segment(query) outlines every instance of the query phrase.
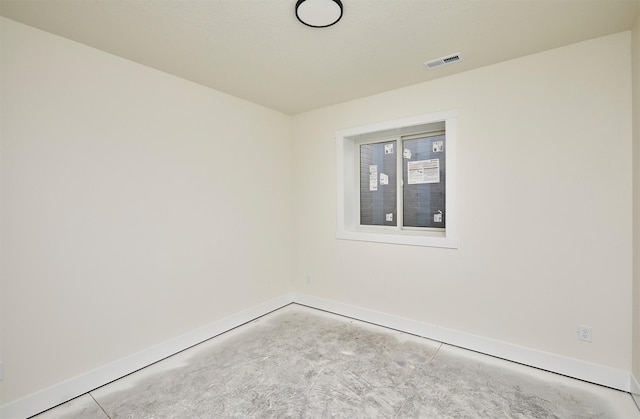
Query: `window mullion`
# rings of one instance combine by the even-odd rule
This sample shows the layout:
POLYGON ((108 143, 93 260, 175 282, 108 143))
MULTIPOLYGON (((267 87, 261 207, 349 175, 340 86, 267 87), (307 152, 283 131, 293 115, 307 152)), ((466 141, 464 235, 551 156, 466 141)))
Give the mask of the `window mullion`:
MULTIPOLYGON (((355 201, 355 206, 354 210, 353 219, 357 221, 356 225, 361 225, 361 204, 360 200, 361 192, 360 176, 359 171, 354 180, 355 182, 356 196, 358 197, 355 201)), ((355 159, 354 164, 356 168, 360 169, 360 163, 361 159, 360 150, 359 144, 355 144, 355 151, 354 155, 355 159)))
POLYGON ((403 216, 404 216, 403 189, 403 159, 402 138, 397 138, 396 143, 396 157, 397 161, 396 168, 396 182, 397 196, 396 200, 397 216, 397 229, 402 231, 404 223, 403 216))

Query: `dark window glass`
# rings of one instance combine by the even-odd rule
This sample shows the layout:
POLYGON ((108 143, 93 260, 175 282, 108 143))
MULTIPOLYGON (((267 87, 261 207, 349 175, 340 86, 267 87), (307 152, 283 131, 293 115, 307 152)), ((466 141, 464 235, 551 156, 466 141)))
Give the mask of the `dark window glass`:
POLYGON ((407 139, 402 141, 403 149, 403 226, 410 227, 426 227, 445 228, 446 223, 445 206, 445 188, 446 176, 445 157, 446 151, 445 134, 433 136, 427 136, 419 138, 407 139))
POLYGON ((397 141, 392 141, 360 145, 360 221, 363 225, 397 226, 397 141))

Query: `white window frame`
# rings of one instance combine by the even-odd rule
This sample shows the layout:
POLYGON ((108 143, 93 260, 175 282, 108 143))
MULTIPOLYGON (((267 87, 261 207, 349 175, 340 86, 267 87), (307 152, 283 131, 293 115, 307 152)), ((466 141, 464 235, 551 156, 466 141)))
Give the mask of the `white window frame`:
POLYGON ((446 248, 458 248, 458 238, 456 212, 457 199, 456 194, 456 131, 457 111, 449 110, 351 128, 336 132, 337 166, 337 222, 336 237, 339 239, 446 248), (445 187, 446 201, 445 215, 446 229, 403 229, 399 228, 385 229, 360 225, 359 164, 356 158, 358 154, 358 145, 367 142, 373 142, 383 138, 398 137, 431 131, 444 121, 446 138, 446 183, 445 187))

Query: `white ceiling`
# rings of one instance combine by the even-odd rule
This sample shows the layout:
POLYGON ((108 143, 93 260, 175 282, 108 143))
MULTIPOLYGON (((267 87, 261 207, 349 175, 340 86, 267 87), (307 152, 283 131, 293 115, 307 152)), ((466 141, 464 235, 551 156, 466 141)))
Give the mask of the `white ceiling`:
POLYGON ((296 20, 293 0, 0 0, 0 15, 259 104, 290 114, 294 114, 361 97, 406 86, 596 37, 631 29, 640 12, 640 0, 344 0, 344 16, 334 27, 318 29, 306 27, 296 20), (464 61, 431 70, 426 69, 422 62, 454 53, 461 53, 464 61))

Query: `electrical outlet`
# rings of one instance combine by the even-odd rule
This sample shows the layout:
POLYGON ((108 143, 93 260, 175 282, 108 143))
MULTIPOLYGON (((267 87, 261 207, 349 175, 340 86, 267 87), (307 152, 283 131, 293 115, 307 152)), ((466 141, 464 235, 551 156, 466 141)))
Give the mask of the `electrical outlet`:
POLYGON ((592 342, 592 328, 589 326, 579 325, 577 331, 579 340, 588 342, 592 342))
POLYGON ((3 373, 3 366, 4 366, 2 361, 0 361, 0 381, 3 381, 4 376, 3 373))
POLYGON ((312 279, 311 276, 312 275, 307 274, 306 277, 306 282, 307 284, 311 284, 312 279))

